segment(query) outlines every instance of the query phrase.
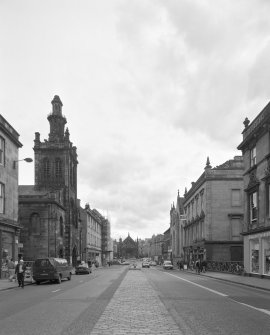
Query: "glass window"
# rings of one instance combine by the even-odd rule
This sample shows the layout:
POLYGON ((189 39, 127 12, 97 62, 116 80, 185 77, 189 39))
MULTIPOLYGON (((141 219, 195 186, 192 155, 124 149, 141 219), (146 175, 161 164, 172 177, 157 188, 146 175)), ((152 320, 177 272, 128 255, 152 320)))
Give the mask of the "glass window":
POLYGON ((250 165, 251 167, 255 165, 256 163, 256 146, 254 146, 250 151, 250 165))
POLYGON ((4 214, 2 213, 4 213, 5 205, 4 207, 5 197, 5 185, 1 183, 0 184, 0 213, 4 214))
POLYGON ((269 275, 270 275, 270 237, 263 239, 264 251, 264 274, 269 275))
POLYGON ((259 244, 258 240, 252 240, 251 243, 251 272, 255 273, 259 273, 259 244))
POLYGON ((44 177, 47 178, 50 176, 50 168, 49 161, 46 157, 43 162, 43 167, 44 177))
POLYGON ((258 210, 257 205, 257 192, 252 192, 249 197, 250 203, 250 223, 256 223, 257 219, 257 214, 258 210))
POLYGON ((241 196, 240 189, 232 189, 232 206, 241 206, 241 196))
POLYGON ((56 178, 60 178, 62 175, 62 163, 60 159, 59 158, 55 160, 55 174, 56 178))
POLYGON ((60 236, 63 237, 64 233, 64 228, 63 219, 64 218, 60 217, 60 236))
POLYGON ((4 165, 5 157, 5 141, 0 135, 0 164, 3 165, 4 165))
POLYGON ((231 222, 231 231, 232 239, 233 241, 241 239, 240 238, 240 220, 238 219, 232 219, 231 222))

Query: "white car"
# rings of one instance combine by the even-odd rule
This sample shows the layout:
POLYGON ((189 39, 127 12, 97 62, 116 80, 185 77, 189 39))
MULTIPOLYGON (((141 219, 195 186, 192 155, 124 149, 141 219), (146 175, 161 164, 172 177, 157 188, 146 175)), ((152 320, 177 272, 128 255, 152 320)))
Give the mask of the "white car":
POLYGON ((164 261, 163 265, 163 269, 169 270, 167 269, 169 269, 173 270, 173 266, 171 261, 164 261))

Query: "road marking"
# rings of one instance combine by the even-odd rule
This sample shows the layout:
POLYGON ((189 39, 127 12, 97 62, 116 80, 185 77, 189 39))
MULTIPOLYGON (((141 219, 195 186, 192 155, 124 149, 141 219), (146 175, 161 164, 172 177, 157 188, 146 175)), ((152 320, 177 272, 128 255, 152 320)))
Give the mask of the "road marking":
POLYGON ((253 306, 251 305, 236 301, 237 300, 232 299, 233 301, 237 303, 245 306, 256 310, 266 314, 269 316, 270 316, 270 311, 265 309, 261 309, 253 306))
POLYGON ((258 308, 248 304, 240 302, 231 298, 227 295, 215 290, 213 290, 211 289, 198 284, 191 281, 177 276, 169 273, 164 273, 166 274, 174 277, 178 279, 189 283, 204 289, 216 294, 221 295, 219 296, 227 297, 234 302, 242 305, 253 309, 268 315, 269 317, 270 315, 270 311, 265 309, 258 308))
POLYGON ((175 275, 168 273, 166 273, 166 274, 174 277, 180 280, 187 282, 196 286, 204 289, 216 294, 224 297, 228 297, 228 295, 222 293, 217 291, 203 286, 199 284, 198 284, 186 279, 184 279, 175 275))
POLYGON ((62 289, 58 289, 54 291, 51 292, 54 293, 60 291, 62 289))

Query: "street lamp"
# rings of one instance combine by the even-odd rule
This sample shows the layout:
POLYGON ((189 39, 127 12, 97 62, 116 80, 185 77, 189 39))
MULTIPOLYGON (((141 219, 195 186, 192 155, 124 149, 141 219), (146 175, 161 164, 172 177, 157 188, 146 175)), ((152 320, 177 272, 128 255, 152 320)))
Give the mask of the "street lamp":
POLYGON ((27 163, 33 162, 33 159, 28 157, 20 160, 17 160, 13 161, 13 169, 16 169, 16 162, 23 161, 29 162, 27 163))

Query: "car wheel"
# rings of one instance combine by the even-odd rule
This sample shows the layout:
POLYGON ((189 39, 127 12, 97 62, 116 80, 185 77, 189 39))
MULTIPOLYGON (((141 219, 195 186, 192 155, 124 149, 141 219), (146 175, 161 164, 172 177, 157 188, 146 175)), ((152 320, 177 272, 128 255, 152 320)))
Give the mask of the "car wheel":
POLYGON ((58 284, 61 284, 62 278, 61 280, 61 275, 59 274, 57 281, 58 284))
POLYGON ((67 278, 69 280, 71 280, 72 273, 71 275, 71 272, 67 278))
POLYGON ((40 281, 36 281, 36 284, 39 285, 40 285, 40 281))

